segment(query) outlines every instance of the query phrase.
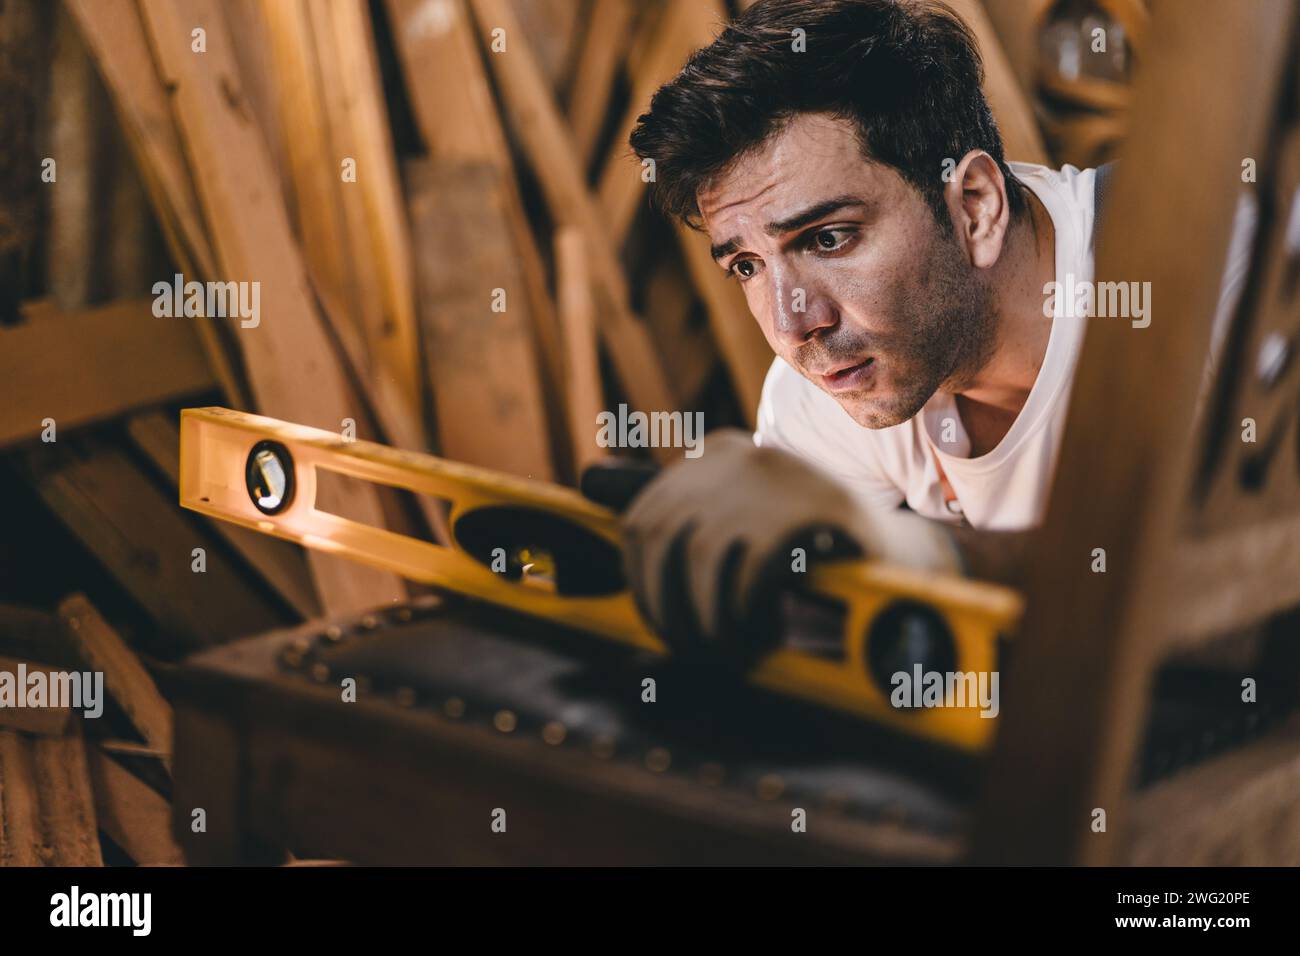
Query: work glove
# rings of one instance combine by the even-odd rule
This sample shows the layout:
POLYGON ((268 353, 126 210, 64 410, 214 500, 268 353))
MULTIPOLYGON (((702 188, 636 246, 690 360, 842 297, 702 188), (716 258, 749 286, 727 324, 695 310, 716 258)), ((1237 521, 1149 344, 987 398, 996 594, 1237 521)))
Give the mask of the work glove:
MULTIPOLYGON (((779 642, 780 594, 799 584, 794 549, 803 547, 807 567, 816 561, 864 555, 894 564, 938 572, 961 573, 961 558, 946 528, 909 512, 868 507, 833 478, 784 450, 756 446, 748 433, 728 429, 709 432, 705 455, 669 467, 634 496, 623 518, 624 572, 642 615, 675 652, 700 653, 747 666, 779 642)), ((595 485, 590 472, 583 480, 588 494, 595 485)))

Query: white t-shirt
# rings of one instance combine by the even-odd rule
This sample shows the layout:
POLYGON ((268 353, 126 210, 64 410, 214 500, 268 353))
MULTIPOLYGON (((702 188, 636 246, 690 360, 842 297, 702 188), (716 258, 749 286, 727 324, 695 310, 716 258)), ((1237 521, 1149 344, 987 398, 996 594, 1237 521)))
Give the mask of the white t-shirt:
MULTIPOLYGON (((952 395, 937 391, 914 418, 883 430, 861 427, 827 394, 778 357, 766 377, 757 416, 756 444, 786 448, 838 478, 870 505, 894 509, 904 502, 922 516, 952 522, 968 521, 975 529, 1020 530, 1041 523, 1065 425, 1071 386, 1088 318, 1058 314, 1054 319, 1043 363, 1023 408, 998 446, 982 456, 969 458, 970 442, 952 395), (940 463, 957 500, 946 502, 936 460, 940 463)), ((1093 246, 1095 171, 1066 166, 1058 170, 1030 164, 1010 163, 1011 170, 1041 201, 1054 223, 1056 282, 1092 283, 1094 267, 1093 246)), ((1238 209, 1213 341, 1217 346, 1248 265, 1249 239, 1254 227, 1254 206, 1243 201, 1238 209)))

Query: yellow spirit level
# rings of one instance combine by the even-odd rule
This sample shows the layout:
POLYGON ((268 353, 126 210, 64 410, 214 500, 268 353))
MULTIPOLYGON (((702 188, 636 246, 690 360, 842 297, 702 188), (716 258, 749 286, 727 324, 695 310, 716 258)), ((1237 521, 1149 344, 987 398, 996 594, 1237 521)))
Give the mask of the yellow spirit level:
MULTIPOLYGON (((197 408, 181 412, 181 506, 319 550, 365 562, 412 579, 658 653, 669 650, 641 619, 622 577, 618 515, 570 489, 341 436, 326 431, 220 408, 197 408), (316 508, 318 476, 325 471, 432 496, 448 503, 451 541, 445 545, 370 526, 316 508)), ((839 647, 831 654, 781 647, 762 658, 748 675, 753 684, 805 699, 964 750, 981 750, 991 741, 995 722, 975 699, 954 701, 952 691, 962 675, 992 675, 998 670, 998 637, 1011 634, 1023 609, 1020 595, 1003 587, 954 577, 930 575, 866 559, 813 565, 803 592, 836 609, 839 647), (913 689, 902 706, 891 705, 892 678, 901 672, 912 679, 934 673, 949 688, 941 706, 913 706, 913 689)))

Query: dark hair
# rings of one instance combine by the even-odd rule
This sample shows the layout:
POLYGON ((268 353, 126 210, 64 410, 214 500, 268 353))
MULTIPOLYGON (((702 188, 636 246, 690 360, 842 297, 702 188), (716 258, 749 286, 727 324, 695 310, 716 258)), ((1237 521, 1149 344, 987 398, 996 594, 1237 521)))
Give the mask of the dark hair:
POLYGON ((712 44, 695 52, 674 79, 659 89, 629 139, 638 157, 655 161, 651 198, 663 212, 696 226, 698 190, 737 159, 760 146, 797 113, 826 112, 854 122, 866 156, 896 169, 923 197, 940 222, 947 222, 942 177, 944 159, 958 160, 971 149, 982 149, 995 159, 1005 178, 1013 217, 1025 206, 1021 188, 1004 160, 1001 138, 982 89, 983 69, 975 38, 953 10, 933 0, 759 0, 720 34, 712 44), (805 50, 794 50, 801 37, 805 50))

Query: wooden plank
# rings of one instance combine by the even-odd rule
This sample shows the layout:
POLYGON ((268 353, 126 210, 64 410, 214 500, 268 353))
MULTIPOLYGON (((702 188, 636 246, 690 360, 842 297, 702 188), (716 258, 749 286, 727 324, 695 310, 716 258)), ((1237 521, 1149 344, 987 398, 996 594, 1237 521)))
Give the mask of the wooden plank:
MULTIPOLYGON (((582 231, 592 256, 601 322, 600 330, 620 380, 632 403, 643 411, 674 409, 675 403, 645 327, 630 309, 626 282, 594 200, 583 179, 582 167, 555 102, 545 94, 545 83, 512 11, 503 0, 470 0, 484 44, 490 47, 493 29, 503 29, 512 44, 509 55, 488 55, 514 128, 538 178, 553 219, 560 225, 574 225, 582 231)), ((672 448, 653 449, 657 457, 666 461, 677 452, 672 448)))
POLYGON ((561 379, 559 337, 537 249, 517 191, 509 152, 465 8, 459 0, 432 8, 415 0, 389 0, 387 8, 416 121, 430 154, 429 161, 408 166, 408 202, 417 257, 425 367, 432 392, 440 454, 521 474, 553 477, 554 403, 561 379), (491 312, 494 288, 506 290, 506 312, 491 312), (465 382, 465 360, 474 361, 481 383, 465 382), (474 191, 479 208, 458 195, 463 188, 474 191), (470 428, 479 417, 494 422, 491 430, 470 428))
POLYGON ((200 531, 177 507, 175 496, 162 493, 123 452, 88 438, 73 442, 64 440, 55 445, 42 445, 24 457, 34 486, 48 506, 158 625, 174 654, 236 636, 257 632, 282 622, 278 610, 252 589, 212 537, 200 531), (192 571, 192 549, 205 548, 207 570, 201 574, 192 571))
POLYGON ((590 17, 589 0, 510 0, 513 11, 535 51, 539 66, 553 95, 567 87, 577 46, 580 22, 590 17))
POLYGON ((1260 2, 1245 9, 1201 0, 1160 9, 1152 32, 1162 38, 1139 78, 1129 151, 1118 171, 1109 203, 1130 215, 1108 218, 1098 244, 1097 281, 1150 281, 1150 299, 1162 305, 1148 327, 1135 330, 1124 320, 1095 320, 1088 324, 1048 511, 1029 563, 1026 615, 1006 686, 1007 707, 992 758, 974 841, 974 860, 986 863, 1101 863, 1121 858, 1125 847, 1123 804, 1144 719, 1152 666, 1167 636, 1161 625, 1170 550, 1189 493, 1193 466, 1189 435, 1238 190, 1205 188, 1206 179, 1239 184, 1242 155, 1258 155, 1280 89, 1294 7, 1282 2, 1260 2), (1191 111, 1168 110, 1190 81, 1207 75, 1233 78, 1191 111), (1107 811, 1107 832, 1094 834, 1090 825, 1096 807, 1107 811), (1091 573, 1093 548, 1106 550, 1106 573, 1091 573), (1184 161, 1190 148, 1199 156, 1194 171, 1184 161), (1060 706, 1063 687, 1070 687, 1070 706, 1060 706), (1162 188, 1149 190, 1154 175, 1162 188))
POLYGON ((596 330, 595 302, 592 293, 589 259, 582 232, 569 226, 558 231, 554 244, 557 264, 559 312, 562 318, 565 342, 567 400, 575 473, 579 475, 586 466, 605 457, 609 453, 595 443, 599 413, 605 406, 600 380, 596 330))
POLYGON ((315 64, 329 126, 324 157, 316 157, 332 170, 331 184, 341 202, 351 250, 351 263, 358 294, 356 301, 373 363, 373 376, 393 378, 415 428, 420 428, 421 384, 412 256, 369 14, 365 0, 337 0, 328 4, 303 4, 316 52, 315 64), (354 182, 343 182, 341 164, 345 157, 356 161, 356 174, 354 182))
POLYGON ((1123 861, 1134 866, 1300 866, 1300 761, 1300 717, 1294 719, 1257 741, 1188 770, 1158 784, 1134 798, 1123 861))
POLYGON ((1212 535, 1182 538, 1170 559, 1167 576, 1173 591, 1162 603, 1165 610, 1162 628, 1178 645, 1194 645, 1236 627, 1251 625, 1287 608, 1300 605, 1300 515, 1291 514, 1272 521, 1212 535))
POLYGON ((689 404, 698 397, 716 369, 720 358, 708 324, 697 322, 703 304, 697 295, 676 248, 671 245, 662 257, 649 268, 642 292, 644 304, 643 310, 659 353, 663 358, 673 392, 689 404))
MULTIPOLYGON (((364 408, 347 381, 317 316, 301 258, 294 242, 264 146, 240 101, 237 77, 220 63, 221 50, 229 60, 229 39, 221 27, 218 9, 208 0, 140 0, 159 66, 171 91, 176 120, 195 172, 201 206, 209 219, 221 275, 227 280, 260 282, 262 321, 256 328, 240 328, 237 334, 260 412, 292 421, 337 430, 346 418, 361 422, 364 408), (190 52, 190 27, 208 22, 208 52, 202 61, 190 52)), ((316 552, 309 557, 321 599, 329 612, 378 606, 402 600, 406 590, 397 576, 316 552)), ((373 486, 358 487, 346 506, 371 524, 384 524, 377 490, 373 486)), ((327 499, 321 506, 336 512, 344 503, 327 499)))
MULTIPOLYGON (((40 707, 0 707, 0 729, 23 732, 28 734, 46 736, 61 736, 68 733, 73 721, 73 713, 69 706, 44 706, 40 707)), ((17 681, 20 665, 26 668, 26 673, 41 672, 48 676, 54 668, 32 661, 0 656, 0 674, 10 674, 17 681)))
POLYGON ((87 767, 84 742, 79 732, 63 737, 31 738, 13 731, 0 730, 0 866, 102 866, 102 859, 97 833, 95 811, 87 767))
MULTIPOLYGON (((144 28, 134 0, 69 0, 64 4, 75 19, 113 98, 115 110, 174 258, 185 274, 197 278, 215 278, 215 261, 188 168, 185 163, 163 84, 155 71, 144 28)), ((211 320, 198 320, 195 324, 211 366, 229 401, 239 407, 251 407, 242 378, 211 320)))
POLYGON ((4 4, 0 9, 0 100, 6 104, 0 115, 0 141, 6 145, 0 153, 0 325, 18 321, 19 304, 28 293, 24 284, 39 241, 37 228, 40 206, 48 197, 40 175, 41 118, 49 112, 46 106, 49 71, 49 8, 29 2, 4 4))
POLYGON ((57 667, 72 667, 76 665, 76 658, 57 618, 45 610, 16 604, 0 603, 0 652, 8 656, 42 661, 57 667))
POLYGON ((267 5, 261 0, 225 0, 222 4, 224 31, 227 35, 238 34, 240 42, 233 44, 230 49, 240 80, 240 88, 261 134, 280 184, 280 192, 286 196, 290 193, 288 167, 284 146, 277 134, 282 122, 280 102, 276 94, 273 73, 279 61, 264 21, 258 11, 267 5))
POLYGON ((595 0, 586 28, 567 105, 567 114, 577 153, 586 167, 592 160, 609 104, 615 77, 636 15, 630 0, 595 0))
MULTIPOLYGON (((638 117, 648 109, 652 94, 675 75, 691 52, 713 40, 723 20, 718 5, 700 4, 692 0, 675 0, 654 27, 655 33, 645 58, 633 78, 633 95, 602 171, 600 186, 601 207, 614 240, 620 247, 626 239, 645 188, 639 163, 627 144, 638 117)), ((691 279, 706 306, 711 332, 721 352, 747 424, 754 427, 761 388, 774 356, 752 315, 738 283, 728 282, 712 258, 706 236, 675 222, 676 236, 691 279)))
POLYGON ((84 595, 74 594, 59 604, 58 615, 87 668, 103 673, 106 689, 150 747, 167 755, 162 761, 170 770, 170 755, 172 751, 172 713, 171 708, 135 654, 108 624, 84 595))
POLYGON ((93 745, 87 752, 99 827, 139 865, 175 865, 184 863, 184 856, 170 833, 171 806, 163 797, 93 745))
POLYGON ((59 439, 75 427, 118 416, 131 409, 213 390, 218 386, 190 319, 153 317, 149 299, 133 299, 91 309, 63 312, 48 299, 26 304, 23 324, 0 328, 0 447, 39 438, 46 418, 55 419, 59 439))
POLYGON ((90 782, 85 742, 80 732, 61 737, 32 738, 31 747, 36 786, 37 784, 46 866, 103 866, 98 836, 93 793, 90 782))
POLYGON ((948 4, 969 26, 977 41, 983 61, 985 75, 984 90, 1003 140, 1005 157, 1009 160, 1048 165, 1049 157, 1031 105, 1002 47, 992 23, 979 0, 948 0, 948 4))
POLYGON ((1039 75, 1039 61, 1038 44, 1044 13, 1052 4, 1052 0, 982 0, 982 4, 1017 83, 1030 99, 1039 75))
POLYGON ((145 757, 159 759, 169 755, 147 744, 142 744, 137 742, 113 738, 104 738, 96 741, 97 747, 106 753, 134 757, 145 757))
POLYGON ((30 738, 15 731, 0 729, 0 866, 42 866, 42 836, 30 738))
POLYGON ((674 226, 689 275, 706 306, 711 330, 725 361, 739 404, 749 426, 755 426, 762 387, 774 356, 750 310, 739 284, 728 280, 711 255, 707 236, 677 222, 674 226))
POLYGON ((56 161, 57 180, 48 186, 48 228, 45 252, 46 284, 53 299, 65 310, 79 309, 104 299, 108 288, 107 258, 98 252, 109 242, 109 169, 103 158, 110 150, 112 141, 106 94, 72 20, 61 7, 57 14, 54 35, 47 137, 49 156, 56 161))
POLYGON ((599 200, 613 242, 621 246, 625 240, 645 194, 641 163, 629 147, 629 139, 640 115, 648 111, 653 94, 676 75, 692 52, 711 43, 726 23, 725 12, 719 0, 670 0, 663 15, 651 24, 652 33, 645 57, 633 73, 631 96, 600 172, 599 200))
POLYGON ((357 318, 363 308, 342 206, 341 169, 329 147, 329 121, 322 96, 315 45, 305 5, 297 0, 257 4, 257 12, 274 58, 269 73, 277 103, 278 129, 274 140, 283 151, 292 213, 308 270, 324 295, 338 303, 357 333, 362 331, 357 318))
POLYGON ((550 478, 552 474, 544 408, 526 311, 527 290, 514 258, 510 232, 500 213, 507 198, 499 169, 487 164, 447 165, 429 161, 413 161, 407 168, 410 215, 417 249, 425 346, 425 362, 434 391, 440 454, 449 458, 524 476, 550 478), (505 308, 499 311, 493 308, 497 288, 505 294, 505 308))
MULTIPOLYGON (((321 615, 320 604, 315 593, 303 550, 295 545, 224 522, 210 522, 208 526, 234 548, 276 593, 305 620, 321 615)), ((126 423, 128 435, 175 488, 179 486, 179 433, 177 425, 170 417, 159 411, 148 411, 131 416, 126 423)))

